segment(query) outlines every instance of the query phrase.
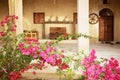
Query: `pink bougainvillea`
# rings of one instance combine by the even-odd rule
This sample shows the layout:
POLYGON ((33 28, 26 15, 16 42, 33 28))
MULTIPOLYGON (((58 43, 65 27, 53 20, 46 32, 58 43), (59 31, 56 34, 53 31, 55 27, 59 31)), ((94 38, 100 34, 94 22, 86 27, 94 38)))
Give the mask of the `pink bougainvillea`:
POLYGON ((19 48, 22 52, 23 55, 29 55, 35 57, 33 58, 37 58, 39 56, 37 54, 40 48, 39 46, 33 46, 32 44, 28 44, 28 47, 25 47, 24 43, 23 43, 19 44, 19 46, 21 48, 19 48))
MULTIPOLYGON (((47 49, 43 50, 42 49, 39 45, 32 46, 34 45, 30 44, 26 46, 28 47, 25 47, 25 44, 21 43, 20 45, 19 43, 19 48, 21 51, 23 55, 29 56, 33 56, 34 60, 35 59, 39 57, 40 59, 41 62, 42 60, 43 64, 46 62, 51 65, 54 66, 58 66, 61 70, 69 68, 69 65, 63 62, 62 59, 63 58, 65 58, 63 56, 65 55, 61 54, 59 54, 56 49, 56 48, 50 46, 51 44, 51 43, 50 41, 46 47, 45 48, 47 49)), ((65 52, 62 50, 61 50, 61 53, 65 52)))
POLYGON ((95 80, 100 80, 98 79, 103 80, 119 80, 120 78, 120 66, 118 62, 115 58, 111 58, 110 60, 108 59, 104 59, 103 62, 98 61, 96 56, 95 55, 95 50, 92 50, 91 54, 90 55, 85 57, 81 63, 85 68, 85 70, 83 70, 83 75, 86 76, 86 80, 92 80, 90 79, 95 80))
MULTIPOLYGON (((72 38, 80 37, 83 34, 77 35, 78 34, 73 35, 65 34, 58 38, 58 40, 54 41, 47 42, 43 44, 40 44, 38 40, 33 38, 27 38, 26 40, 25 36, 23 37, 24 33, 23 35, 16 36, 15 31, 16 33, 16 27, 17 27, 15 23, 16 21, 14 20, 18 19, 18 16, 13 15, 11 16, 6 16, 4 20, 0 22, 1 27, 3 30, 4 31, 0 31, 0 41, 1 39, 4 43, 0 50, 0 79, 2 80, 4 79, 9 80, 19 80, 20 77, 21 79, 21 73, 23 73, 29 69, 34 68, 40 69, 41 70, 45 68, 46 68, 46 63, 54 67, 55 66, 57 66, 60 72, 61 71, 69 70, 65 72, 70 72, 68 73, 71 77, 72 72, 72 68, 71 68, 70 64, 72 64, 72 60, 78 67, 78 64, 84 67, 83 74, 84 77, 85 75, 85 79, 83 80, 120 80, 120 67, 119 63, 115 58, 107 59, 102 58, 102 62, 98 60, 96 54, 95 56, 96 51, 94 50, 91 51, 90 55, 86 56, 82 59, 75 58, 77 57, 75 56, 80 57, 76 55, 76 54, 72 56, 66 56, 63 54, 67 51, 62 50, 58 50, 55 46, 52 45, 59 43, 57 42, 68 39, 69 37, 72 38), (30 63, 30 62, 35 59, 39 60, 38 63, 30 63)), ((32 72, 34 75, 37 74, 35 71, 32 72)), ((87 37, 88 36, 84 35, 82 36, 87 37)), ((76 67, 76 65, 72 65, 72 66, 76 67)), ((69 77, 68 75, 67 77, 69 77)))
POLYGON ((16 72, 12 71, 11 73, 10 71, 9 78, 11 80, 19 80, 17 79, 21 78, 21 73, 20 72, 16 72))

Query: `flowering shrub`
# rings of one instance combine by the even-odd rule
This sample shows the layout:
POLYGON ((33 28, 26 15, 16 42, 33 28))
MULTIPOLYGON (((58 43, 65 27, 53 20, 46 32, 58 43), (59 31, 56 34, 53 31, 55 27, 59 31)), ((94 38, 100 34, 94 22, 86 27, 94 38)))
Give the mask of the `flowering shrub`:
POLYGON ((58 52, 57 52, 56 48, 55 48, 50 45, 51 43, 46 44, 41 46, 37 45, 34 46, 33 44, 28 44, 27 48, 25 45, 25 43, 24 45, 23 43, 19 45, 21 51, 24 56, 30 56, 34 58, 34 59, 38 59, 39 57, 40 61, 40 63, 42 63, 44 65, 46 61, 47 63, 53 66, 58 66, 61 70, 65 69, 69 67, 66 63, 62 61, 62 58, 64 58, 64 54, 63 56, 62 51, 58 52))
MULTIPOLYGON (((119 80, 120 78, 120 67, 118 61, 114 58, 108 59, 104 59, 98 60, 96 55, 95 54, 96 51, 94 49, 87 57, 83 52, 72 54, 74 55, 67 56, 64 54, 65 52, 64 50, 60 50, 54 46, 62 40, 65 40, 71 38, 78 38, 80 37, 89 38, 89 36, 82 34, 73 34, 75 35, 68 34, 62 35, 57 38, 57 40, 49 42, 42 44, 39 43, 38 40, 32 39, 25 39, 25 34, 21 34, 17 35, 15 34, 17 25, 16 27, 15 23, 17 18, 18 20, 18 17, 14 15, 12 16, 6 16, 5 20, 1 21, 1 27, 2 31, 0 31, 0 40, 2 43, 0 47, 0 80, 17 80, 21 78, 22 78, 21 73, 23 73, 29 69, 34 68, 40 69, 41 70, 45 68, 46 68, 46 63, 49 64, 54 67, 55 66, 59 69, 57 70, 60 75, 65 75, 64 80, 72 80, 75 74, 75 70, 76 70, 80 67, 84 68, 83 69, 83 73, 80 79, 81 80, 119 80), (36 59, 38 60, 38 63, 31 63, 32 59, 33 60, 36 59), (85 55, 84 56, 84 57, 81 56, 85 55)), ((34 75, 37 74, 34 70, 33 73, 34 75)))
POLYGON ((62 70, 68 68, 68 66, 64 61, 63 63, 62 59, 64 56, 59 53, 60 54, 55 54, 57 53, 56 49, 55 49, 48 44, 44 45, 45 46, 40 46, 38 42, 37 44, 37 40, 31 39, 27 40, 27 42, 25 41, 24 36, 25 35, 16 35, 15 33, 17 25, 16 27, 15 22, 17 18, 18 20, 18 17, 14 15, 12 16, 6 16, 5 21, 4 19, 1 23, 1 28, 3 28, 3 31, 0 32, 0 39, 2 42, 0 50, 0 77, 2 80, 6 79, 5 80, 9 79, 12 80, 19 80, 17 79, 21 78, 21 72, 23 72, 36 65, 30 65, 30 63, 32 60, 37 58, 40 59, 40 63, 39 65, 41 70, 43 65, 44 66, 45 61, 53 66, 60 66, 58 67, 62 70))
POLYGON ((18 17, 14 15, 12 16, 6 16, 5 20, 1 21, 1 29, 2 31, 0 33, 0 41, 2 42, 0 46, 0 72, 1 76, 0 74, 0 79, 5 80, 9 79, 12 80, 16 80, 21 77, 20 72, 21 74, 21 69, 23 69, 27 67, 33 58, 29 56, 23 56, 21 51, 19 49, 19 45, 21 42, 25 42, 24 37, 24 35, 20 34, 21 35, 17 35, 15 34, 16 30, 17 25, 16 27, 15 23, 18 18, 18 17))
POLYGON ((85 80, 119 80, 120 78, 120 66, 118 62, 115 58, 108 59, 102 58, 102 61, 97 60, 97 57, 95 55, 95 50, 92 50, 91 54, 90 55, 85 57, 81 62, 81 63, 84 67, 83 76, 85 76, 85 80))
MULTIPOLYGON (((57 44, 59 41, 48 42, 44 44, 40 45, 39 41, 34 39, 29 39, 25 40, 24 36, 26 35, 22 34, 17 35, 15 34, 17 25, 16 27, 15 23, 18 18, 18 17, 14 15, 12 16, 6 16, 5 20, 1 21, 1 27, 2 31, 0 33, 0 39, 2 43, 0 49, 0 79, 5 80, 9 80, 7 79, 13 80, 17 80, 22 77, 21 74, 22 73, 27 70, 33 67, 37 67, 37 68, 41 69, 45 68, 45 65, 43 64, 47 63, 51 65, 52 66, 59 66, 57 67, 61 70, 64 70, 70 67, 69 66, 64 60, 63 60, 65 56, 61 53, 63 53, 63 50, 59 51, 57 51, 56 47, 55 49, 53 45, 57 44), (39 59, 39 63, 37 64, 30 64, 31 61, 35 59, 39 59)), ((36 73, 34 72, 33 72, 34 74, 36 73)))

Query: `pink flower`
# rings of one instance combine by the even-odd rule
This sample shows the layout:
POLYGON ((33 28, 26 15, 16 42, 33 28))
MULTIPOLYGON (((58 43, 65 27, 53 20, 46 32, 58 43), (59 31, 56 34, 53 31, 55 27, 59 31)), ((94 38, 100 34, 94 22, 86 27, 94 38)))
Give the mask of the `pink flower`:
POLYGON ((16 72, 12 71, 14 72, 10 72, 9 77, 10 80, 19 80, 21 77, 21 73, 20 72, 16 72))
POLYGON ((22 43, 18 45, 20 46, 18 47, 23 48, 24 46, 24 44, 22 43))
POLYGON ((96 51, 93 49, 90 54, 91 56, 91 58, 96 59, 97 57, 95 55, 96 51))
POLYGON ((35 75, 36 75, 36 72, 35 71, 31 72, 35 75))
POLYGON ((37 53, 37 50, 38 52, 40 48, 38 47, 40 46, 34 46, 36 47, 31 47, 31 53, 37 53))
POLYGON ((66 51, 62 50, 60 51, 64 53, 66 51))
POLYGON ((63 63, 58 67, 62 70, 69 68, 69 65, 65 64, 67 63, 63 63))
POLYGON ((4 32, 0 32, 1 37, 2 36, 5 36, 5 33, 4 32))
POLYGON ((11 29, 11 31, 15 32, 16 31, 16 27, 18 26, 14 25, 13 25, 11 29))
POLYGON ((51 46, 50 48, 49 46, 46 51, 48 53, 50 53, 52 50, 51 46))
POLYGON ((110 65, 112 69, 113 67, 113 69, 119 66, 119 65, 118 61, 114 58, 110 58, 112 59, 109 61, 109 67, 110 65))
POLYGON ((120 68, 119 66, 116 70, 116 73, 120 74, 120 68))
POLYGON ((41 51, 39 55, 41 57, 44 59, 48 58, 47 57, 47 53, 45 51, 41 51))
POLYGON ((7 16, 6 15, 5 20, 8 20, 9 18, 9 16, 7 16))
POLYGON ((60 59, 56 59, 56 61, 54 65, 55 66, 60 66, 58 65, 62 64, 62 59, 58 58, 60 59))
POLYGON ((53 65, 55 64, 55 60, 53 56, 51 54, 51 56, 46 58, 46 62, 47 62, 53 65))
POLYGON ((22 51, 23 55, 30 55, 30 51, 28 50, 23 49, 22 51))
POLYGON ((52 45, 53 42, 51 41, 47 44, 52 45))
POLYGON ((35 59, 39 56, 36 54, 34 54, 33 57, 35 59))
POLYGON ((9 21, 9 16, 6 16, 5 19, 5 23, 8 23, 9 21))
POLYGON ((18 16, 15 16, 16 19, 18 19, 18 16))
POLYGON ((3 28, 5 24, 5 21, 1 21, 1 23, 0 23, 3 28))
POLYGON ((18 16, 14 15, 13 14, 13 19, 18 19, 18 16))

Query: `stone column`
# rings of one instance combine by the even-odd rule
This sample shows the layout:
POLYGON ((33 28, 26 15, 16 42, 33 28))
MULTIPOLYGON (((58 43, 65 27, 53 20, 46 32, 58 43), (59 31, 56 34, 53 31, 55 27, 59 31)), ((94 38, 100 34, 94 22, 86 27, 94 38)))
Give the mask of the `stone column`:
POLYGON ((9 15, 11 15, 15 14, 15 1, 13 0, 8 0, 9 10, 9 15))
POLYGON ((9 15, 14 15, 18 16, 18 20, 16 22, 17 28, 16 33, 19 34, 23 33, 23 11, 22 0, 8 0, 9 8, 9 15))
MULTIPOLYGON (((87 34, 88 36, 89 32, 89 0, 77 0, 77 8, 78 12, 77 10, 78 14, 78 33, 87 34)), ((89 39, 88 39, 81 37, 78 39, 78 51, 84 50, 85 52, 89 52, 89 39)))

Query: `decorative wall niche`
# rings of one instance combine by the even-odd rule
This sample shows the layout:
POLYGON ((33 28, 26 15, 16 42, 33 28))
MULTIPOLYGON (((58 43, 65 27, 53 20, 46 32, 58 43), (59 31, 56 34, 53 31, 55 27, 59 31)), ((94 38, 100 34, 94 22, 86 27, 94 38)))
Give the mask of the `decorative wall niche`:
POLYGON ((56 39, 57 37, 66 33, 66 27, 50 27, 50 31, 49 36, 50 39, 56 39))
POLYGON ((73 21, 76 25, 77 23, 77 13, 73 13, 73 21))
POLYGON ((45 13, 43 12, 35 12, 37 13, 33 13, 34 23, 35 24, 42 24, 45 20, 45 13))

